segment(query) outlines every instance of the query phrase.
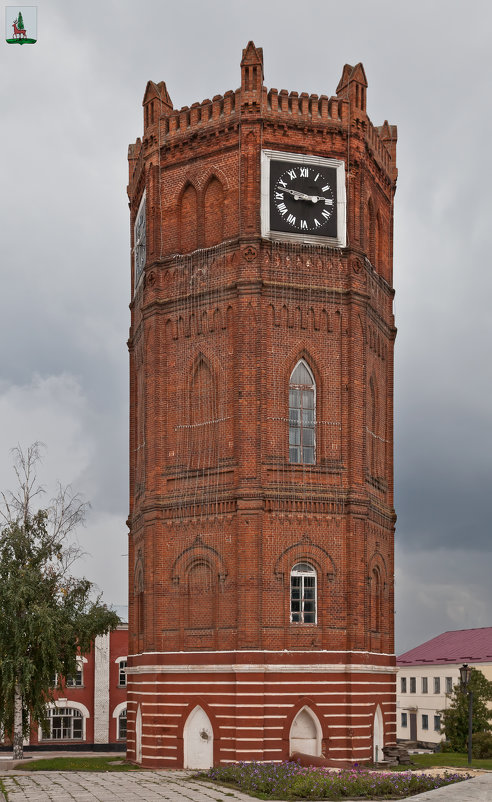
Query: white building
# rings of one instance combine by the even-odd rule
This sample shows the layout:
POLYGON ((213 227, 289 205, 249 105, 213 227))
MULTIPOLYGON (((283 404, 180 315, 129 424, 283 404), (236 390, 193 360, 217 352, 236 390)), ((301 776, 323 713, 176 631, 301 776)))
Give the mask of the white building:
POLYGON ((492 680, 492 627, 476 629, 448 631, 401 655, 397 659, 398 672, 397 681, 397 739, 412 741, 422 744, 436 745, 445 738, 441 731, 441 718, 440 711, 447 709, 450 703, 450 695, 455 685, 459 683, 459 669, 465 663, 482 671, 488 680, 492 680))

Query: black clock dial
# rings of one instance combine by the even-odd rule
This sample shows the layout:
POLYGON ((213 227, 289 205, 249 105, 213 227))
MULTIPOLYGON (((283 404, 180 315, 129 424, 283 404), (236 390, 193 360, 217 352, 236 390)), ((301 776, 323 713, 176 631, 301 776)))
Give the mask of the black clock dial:
POLYGON ((276 231, 337 238, 337 183, 336 168, 288 161, 270 160, 270 228, 276 231))

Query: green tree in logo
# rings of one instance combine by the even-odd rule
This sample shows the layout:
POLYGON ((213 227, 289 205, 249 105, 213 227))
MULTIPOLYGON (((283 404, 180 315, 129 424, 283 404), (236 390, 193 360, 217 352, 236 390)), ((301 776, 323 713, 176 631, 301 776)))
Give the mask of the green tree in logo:
POLYGON ((25 29, 24 28, 24 24, 22 14, 23 13, 19 11, 17 22, 17 27, 21 30, 25 29))

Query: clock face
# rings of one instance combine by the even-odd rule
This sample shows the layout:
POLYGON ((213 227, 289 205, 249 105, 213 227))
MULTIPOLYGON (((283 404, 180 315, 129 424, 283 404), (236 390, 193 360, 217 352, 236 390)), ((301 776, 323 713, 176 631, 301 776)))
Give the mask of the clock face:
POLYGON ((263 150, 261 155, 262 173, 261 196, 261 236, 273 240, 340 247, 346 247, 346 210, 345 165, 342 160, 328 157, 267 150, 263 150))
POLYGON ((270 228, 275 231, 296 233, 335 238, 337 234, 337 172, 335 167, 299 163, 295 161, 272 160, 270 164, 270 228))

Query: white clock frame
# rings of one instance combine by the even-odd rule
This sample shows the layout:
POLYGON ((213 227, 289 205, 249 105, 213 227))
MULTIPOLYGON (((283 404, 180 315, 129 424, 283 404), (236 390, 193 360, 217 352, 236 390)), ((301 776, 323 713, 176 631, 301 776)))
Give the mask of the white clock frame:
POLYGON ((138 254, 137 247, 145 249, 144 266, 146 260, 146 191, 144 191, 138 209, 134 225, 134 292, 137 288, 143 275, 143 265, 137 276, 137 256, 138 254), (145 232, 143 245, 137 246, 137 226, 141 215, 143 211, 144 221, 143 223, 145 232))
POLYGON ((267 239, 279 241, 295 242, 305 244, 324 245, 341 248, 346 246, 346 200, 345 163, 340 160, 331 158, 270 150, 266 149, 261 151, 261 236, 267 239), (335 168, 336 172, 337 206, 337 237, 319 236, 305 233, 289 232, 280 232, 271 228, 270 219, 270 165, 272 161, 287 161, 305 165, 314 165, 335 168))

